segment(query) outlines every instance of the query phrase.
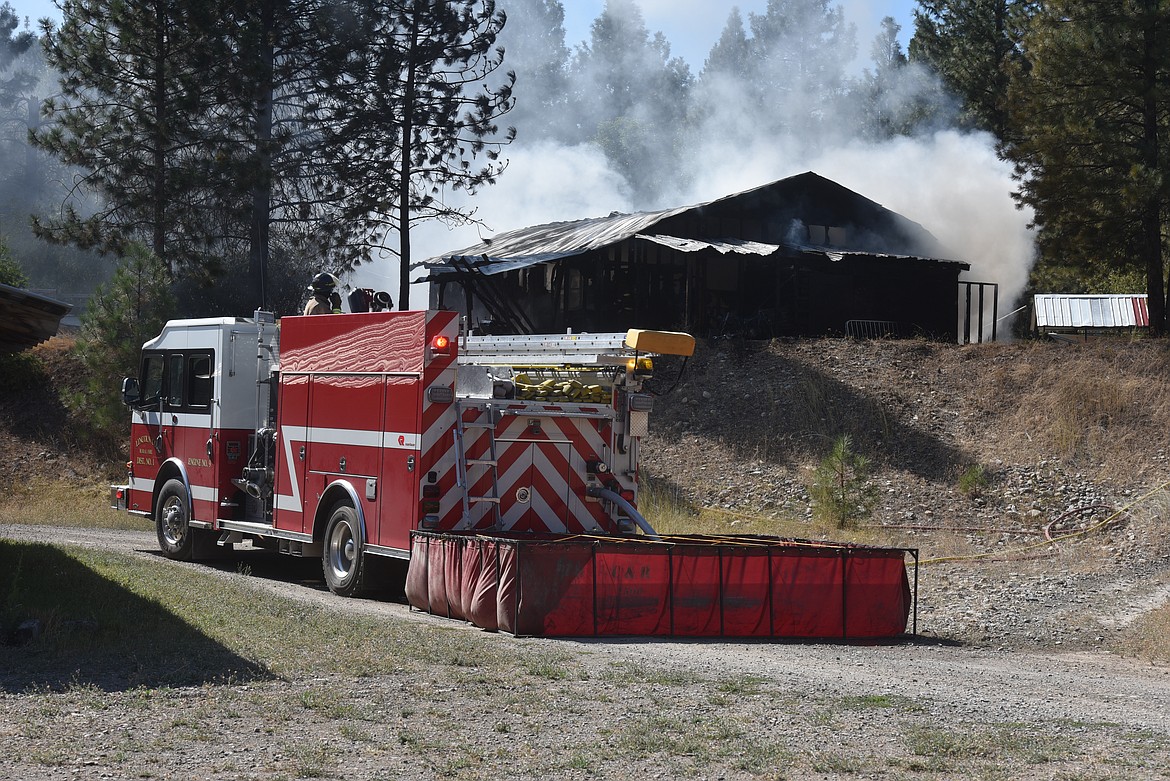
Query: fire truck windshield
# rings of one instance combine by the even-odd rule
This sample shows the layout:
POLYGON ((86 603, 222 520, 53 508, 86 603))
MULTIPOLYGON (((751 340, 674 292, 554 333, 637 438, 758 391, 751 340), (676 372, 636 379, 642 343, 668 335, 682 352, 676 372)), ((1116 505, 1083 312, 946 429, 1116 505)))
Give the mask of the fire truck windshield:
POLYGON ((213 393, 212 352, 189 352, 150 353, 144 354, 142 363, 141 398, 137 405, 144 407, 157 406, 162 398, 165 409, 205 412, 210 406, 213 393))
POLYGON ((160 354, 147 354, 143 356, 142 373, 142 390, 140 402, 143 406, 157 404, 162 393, 164 372, 164 356, 160 354))

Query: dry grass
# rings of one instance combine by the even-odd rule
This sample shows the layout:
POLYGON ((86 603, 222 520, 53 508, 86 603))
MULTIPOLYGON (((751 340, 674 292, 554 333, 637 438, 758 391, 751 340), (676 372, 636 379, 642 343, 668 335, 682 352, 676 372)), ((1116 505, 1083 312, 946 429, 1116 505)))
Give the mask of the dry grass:
POLYGON ((90 484, 79 487, 75 482, 35 480, 16 485, 0 496, 0 524, 16 524, 142 530, 149 527, 149 522, 139 517, 110 509, 108 501, 109 489, 106 485, 90 484))
POLYGON ((713 507, 698 507, 686 499, 682 491, 674 485, 643 474, 641 492, 639 496, 639 509, 657 532, 664 534, 695 534, 720 536, 733 534, 770 535, 786 538, 831 540, 873 545, 902 546, 891 531, 875 526, 841 529, 832 521, 800 518, 774 512, 767 514, 751 513, 713 507))
POLYGON ((1165 604, 1161 608, 1145 613, 1128 628, 1116 645, 1116 650, 1122 654, 1134 656, 1141 659, 1160 662, 1170 662, 1170 604, 1165 604))
POLYGON ((1055 390, 1050 417, 1044 423, 1047 434, 1057 454, 1066 459, 1089 458, 1106 450, 1118 448, 1130 451, 1139 445, 1139 423, 1150 417, 1160 417, 1165 414, 1164 402, 1166 383, 1159 379, 1153 388, 1149 378, 1131 377, 1118 378, 1113 381, 1097 377, 1071 376, 1055 390))
POLYGON ((1007 422, 1024 435, 1031 445, 1029 456, 1056 457, 1069 462, 1096 466, 1104 477, 1117 479, 1132 478, 1136 453, 1147 457, 1170 446, 1170 374, 1170 365, 1165 347, 1157 343, 1120 346, 1103 343, 1058 349, 1049 345, 1037 346, 1019 356, 1010 369, 1000 368, 993 379, 1017 407, 1007 422))
MULTIPOLYGON (((1114 647, 1117 652, 1142 659, 1160 662, 1170 662, 1170 601, 1160 607, 1144 612, 1126 628, 1114 647)), ((1148 496, 1140 498, 1128 511, 1133 520, 1130 528, 1146 529, 1147 545, 1150 554, 1164 558, 1170 557, 1170 491, 1160 490, 1148 496)))

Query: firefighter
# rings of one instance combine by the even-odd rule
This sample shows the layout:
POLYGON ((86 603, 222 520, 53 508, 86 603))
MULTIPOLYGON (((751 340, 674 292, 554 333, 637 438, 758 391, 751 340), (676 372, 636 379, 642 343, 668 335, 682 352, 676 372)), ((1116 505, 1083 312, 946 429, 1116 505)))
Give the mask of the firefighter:
MULTIPOLYGON (((321 272, 314 277, 308 288, 311 296, 304 309, 303 315, 330 314, 334 313, 334 305, 332 299, 336 292, 339 283, 337 277, 327 272, 321 272)), ((338 297, 338 310, 341 301, 338 297)))

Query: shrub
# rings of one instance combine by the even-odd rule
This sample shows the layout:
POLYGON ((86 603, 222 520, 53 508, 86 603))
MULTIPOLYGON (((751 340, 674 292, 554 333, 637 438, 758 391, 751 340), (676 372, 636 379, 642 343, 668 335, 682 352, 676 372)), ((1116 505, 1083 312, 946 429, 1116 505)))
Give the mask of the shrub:
POLYGON ((967 468, 959 477, 959 489, 962 494, 967 497, 973 499, 981 496, 988 483, 988 479, 985 468, 982 465, 976 464, 967 468))
POLYGON ((27 287, 28 279, 19 265, 12 256, 2 236, 0 236, 0 284, 5 284, 14 287, 27 287))
POLYGON ((847 435, 842 435, 835 440, 832 450, 822 461, 815 472, 811 489, 814 515, 818 520, 832 522, 839 528, 856 525, 858 521, 868 518, 872 514, 877 495, 876 490, 869 482, 869 462, 867 458, 853 451, 851 438, 847 435))

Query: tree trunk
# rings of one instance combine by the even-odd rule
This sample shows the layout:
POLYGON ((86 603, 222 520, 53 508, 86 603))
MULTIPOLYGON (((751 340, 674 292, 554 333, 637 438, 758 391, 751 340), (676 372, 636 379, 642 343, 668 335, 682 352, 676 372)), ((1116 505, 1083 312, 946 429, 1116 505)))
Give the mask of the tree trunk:
POLYGON ((417 20, 412 13, 412 22, 410 42, 408 53, 402 110, 402 132, 401 155, 398 187, 399 193, 399 209, 398 226, 400 237, 400 266, 399 311, 409 310, 410 280, 410 223, 411 201, 411 173, 413 149, 413 130, 416 93, 418 35, 419 36, 417 20))
MULTIPOLYGON (((1150 183, 1141 217, 1141 252, 1145 263, 1147 279, 1147 301, 1149 309, 1151 334, 1160 336, 1166 333, 1167 304, 1161 230, 1162 187, 1150 183)), ((1155 180, 1160 172, 1160 158, 1158 116, 1158 78, 1160 59, 1157 44, 1158 3, 1146 1, 1143 30, 1143 103, 1142 110, 1143 128, 1141 141, 1147 178, 1155 180)))
POLYGON ((166 169, 168 137, 168 118, 166 108, 166 79, 167 37, 166 33, 167 15, 166 3, 159 0, 154 3, 155 29, 155 42, 153 84, 153 109, 155 125, 153 143, 152 222, 152 249, 155 255, 166 263, 173 274, 177 271, 167 258, 166 247, 167 175, 166 169))
POLYGON ((257 81, 255 100, 256 112, 254 127, 256 149, 255 169, 252 190, 249 241, 249 275, 252 282, 253 299, 258 307, 267 309, 269 305, 266 280, 271 216, 272 160, 271 155, 274 57, 273 44, 274 9, 272 0, 266 0, 261 10, 260 48, 257 54, 260 76, 257 81))

